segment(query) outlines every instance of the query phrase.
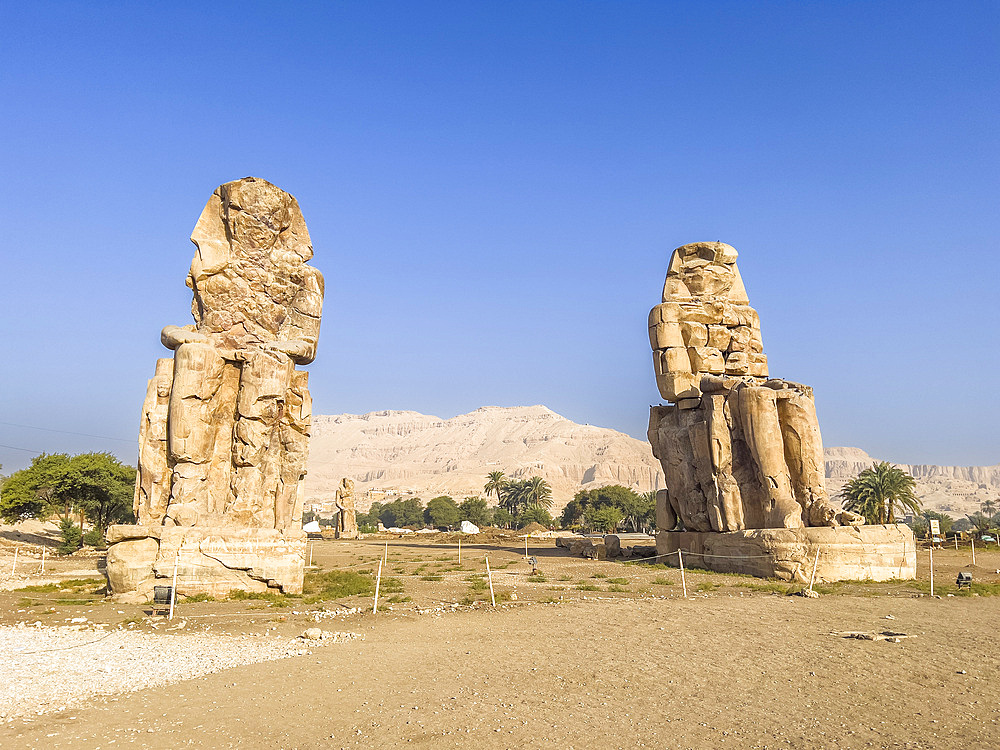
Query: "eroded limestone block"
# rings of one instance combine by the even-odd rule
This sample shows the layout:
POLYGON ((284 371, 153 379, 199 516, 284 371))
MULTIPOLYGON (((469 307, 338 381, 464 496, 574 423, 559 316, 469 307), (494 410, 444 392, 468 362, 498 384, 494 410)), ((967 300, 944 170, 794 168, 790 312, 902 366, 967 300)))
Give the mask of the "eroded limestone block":
POLYGON ((235 529, 231 527, 111 526, 108 539, 123 539, 110 545, 108 551, 108 578, 115 595, 130 592, 146 598, 151 597, 154 585, 170 585, 176 565, 178 595, 206 594, 220 598, 235 590, 259 592, 301 593, 305 558, 305 535, 302 531, 255 528, 235 529))
POLYGON ((159 545, 157 539, 147 538, 132 538, 110 545, 107 555, 107 571, 111 591, 118 593, 137 590, 153 577, 153 568, 159 549, 159 545))
POLYGON ((809 581, 815 563, 817 581, 863 580, 880 581, 913 579, 916 574, 916 545, 912 531, 904 524, 828 527, 810 527, 795 529, 751 529, 729 533, 659 532, 656 540, 657 552, 668 565, 678 566, 677 549, 682 550, 685 566, 698 567, 725 573, 737 573, 804 583, 809 581))

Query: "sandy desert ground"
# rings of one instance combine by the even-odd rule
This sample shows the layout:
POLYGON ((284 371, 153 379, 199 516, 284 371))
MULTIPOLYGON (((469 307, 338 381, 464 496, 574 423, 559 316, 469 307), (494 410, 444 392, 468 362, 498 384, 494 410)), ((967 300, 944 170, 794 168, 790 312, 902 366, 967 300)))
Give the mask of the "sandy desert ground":
MULTIPOLYGON (((972 570, 979 594, 989 593, 1000 578, 1000 552, 979 550, 973 569, 968 549, 935 553, 937 599, 927 596, 927 552, 920 553, 920 578, 914 582, 825 585, 818 600, 789 595, 785 584, 690 570, 684 599, 677 569, 570 557, 549 540, 532 540, 540 574, 533 577, 517 539, 495 537, 464 545, 461 567, 454 536, 432 539, 392 538, 384 581, 392 580, 375 616, 368 596, 317 602, 289 601, 181 602, 173 623, 148 615, 148 608, 107 603, 97 592, 99 556, 50 561, 49 580, 91 580, 60 589, 28 590, 0 591, 0 629, 69 631, 88 642, 51 655, 67 664, 59 689, 72 689, 72 665, 119 637, 127 654, 140 647, 152 673, 189 648, 199 649, 216 642, 277 647, 270 659, 126 693, 109 675, 107 694, 54 703, 40 714, 23 710, 0 725, 2 748, 218 747, 275 748, 469 747, 654 748, 1000 748, 998 667, 994 656, 998 599, 986 595, 950 596, 958 569, 972 570), (488 553, 501 603, 495 610, 480 580, 488 553), (308 627, 359 637, 311 641, 294 639, 308 627), (899 642, 844 637, 848 632, 875 633, 905 633, 899 642)), ((312 551, 319 570, 373 570, 387 540, 318 542, 312 551)), ((46 675, 17 666, 27 655, 6 654, 0 701, 25 680, 44 690, 46 675)), ((8 574, 13 540, 8 534, 0 551, 0 570, 8 574)), ((26 572, 37 562, 22 551, 26 572)))

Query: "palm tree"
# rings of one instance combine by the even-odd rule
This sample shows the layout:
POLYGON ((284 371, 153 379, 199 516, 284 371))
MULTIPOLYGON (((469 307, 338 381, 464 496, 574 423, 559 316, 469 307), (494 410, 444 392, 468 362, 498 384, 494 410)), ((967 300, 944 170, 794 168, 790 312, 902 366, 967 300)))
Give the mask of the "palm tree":
POLYGON ((981 510, 984 515, 991 518, 995 514, 996 510, 996 503, 991 499, 985 499, 981 504, 981 510))
POLYGON ((990 518, 989 518, 980 512, 966 516, 975 531, 981 535, 989 529, 990 523, 990 518))
POLYGON ((529 505, 528 494, 528 480, 521 480, 508 482, 503 486, 501 503, 515 518, 529 505))
POLYGON ((868 524, 896 524, 896 510, 918 514, 920 510, 920 502, 915 493, 916 484, 913 477, 901 469, 886 462, 877 462, 869 469, 863 471, 843 487, 840 494, 845 501, 845 509, 858 513, 863 516, 868 524))
POLYGON ((538 476, 534 476, 525 482, 525 495, 526 505, 547 510, 551 507, 553 503, 551 487, 545 480, 538 476))
POLYGON ((487 476, 488 480, 484 487, 484 493, 488 496, 493 492, 497 497, 498 505, 502 505, 502 495, 507 483, 505 475, 503 471, 492 471, 487 476))

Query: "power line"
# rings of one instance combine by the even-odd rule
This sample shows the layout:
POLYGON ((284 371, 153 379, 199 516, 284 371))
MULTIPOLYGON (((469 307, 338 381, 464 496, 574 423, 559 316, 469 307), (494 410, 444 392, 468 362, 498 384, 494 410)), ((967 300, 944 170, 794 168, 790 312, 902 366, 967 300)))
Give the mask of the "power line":
MULTIPOLYGON (((0 421, 0 425, 50 432, 109 440, 115 441, 132 443, 135 440, 84 433, 19 424, 0 421)), ((14 448, 18 450, 26 450, 20 449, 14 448)))
POLYGON ((28 449, 0 444, 0 448, 4 448, 32 453, 38 455, 42 455, 43 452, 36 451, 28 449))

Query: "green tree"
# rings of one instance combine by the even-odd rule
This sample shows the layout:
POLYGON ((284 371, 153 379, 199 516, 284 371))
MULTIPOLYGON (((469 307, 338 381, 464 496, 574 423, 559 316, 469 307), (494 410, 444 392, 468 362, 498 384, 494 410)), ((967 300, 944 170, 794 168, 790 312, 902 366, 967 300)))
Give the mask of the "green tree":
POLYGON ((502 496, 507 483, 505 475, 503 471, 492 471, 487 476, 487 481, 484 487, 484 492, 488 497, 491 493, 496 495, 498 506, 503 504, 502 496))
POLYGON ((955 521, 952 527, 952 531, 957 532, 966 532, 971 530, 974 528, 972 524, 968 518, 960 518, 955 521))
POLYGON ((554 522, 553 518, 546 509, 539 507, 531 507, 523 511, 517 519, 516 524, 517 528, 522 528, 533 522, 538 523, 548 528, 552 526, 554 522))
POLYGON ((863 516, 868 524, 896 524, 896 511, 911 512, 915 515, 920 513, 920 502, 915 493, 916 484, 913 477, 901 469, 886 462, 876 462, 870 469, 866 469, 844 486, 840 494, 845 501, 844 507, 863 516))
POLYGON ((507 508, 499 506, 493 510, 493 525, 498 528, 510 528, 513 524, 513 517, 507 508))
POLYGON ((507 481, 501 494, 501 505, 507 509, 513 518, 518 517, 528 505, 527 488, 527 480, 507 481))
POLYGON ((492 523, 492 511, 487 505, 486 501, 478 497, 467 497, 458 507, 460 521, 468 521, 480 527, 487 526, 492 523))
POLYGON ((102 534, 111 523, 133 521, 131 506, 135 481, 135 468, 124 465, 109 453, 87 453, 70 457, 65 454, 45 454, 34 459, 29 467, 13 475, 0 491, 0 514, 5 520, 12 521, 29 517, 44 517, 60 510, 65 519, 73 512, 89 519, 102 534))
POLYGON ((620 509, 613 505, 603 505, 601 506, 592 506, 586 510, 586 518, 589 528, 607 533, 614 532, 624 519, 624 515, 620 509))
POLYGON ((431 526, 436 527, 452 527, 458 524, 459 520, 459 510, 457 505, 451 497, 447 496, 440 496, 430 500, 424 513, 425 522, 431 526))
POLYGON ((991 526, 991 519, 987 516, 980 512, 979 512, 966 516, 971 525, 971 529, 978 535, 981 535, 988 531, 991 526))
MULTIPOLYGON (((54 507, 59 501, 55 494, 58 474, 69 460, 69 456, 65 454, 43 454, 32 459, 30 466, 11 475, 0 489, 0 515, 6 521, 11 523, 28 518, 44 517, 53 512, 54 507)), ((63 515, 68 515, 68 509, 63 515)))
POLYGON ((524 500, 526 508, 539 508, 547 510, 551 507, 553 503, 551 487, 545 480, 538 476, 533 476, 524 483, 524 500))
POLYGON ((595 530, 604 530, 611 515, 594 516, 596 509, 613 508, 620 512, 622 518, 617 522, 636 532, 645 529, 655 528, 655 492, 641 494, 621 485, 610 485, 594 489, 579 491, 563 510, 561 520, 563 526, 569 528, 580 528, 586 531, 593 529, 592 520, 601 517, 603 526, 595 530))
POLYGON ((997 507, 996 503, 993 499, 989 498, 981 502, 981 511, 985 516, 992 517, 997 511, 997 507))
POLYGON ((585 519, 585 513, 588 506, 589 493, 586 491, 579 491, 569 503, 564 508, 560 517, 560 523, 563 528, 575 528, 581 526, 585 519))
POLYGON ((381 514, 385 506, 382 502, 374 501, 369 508, 367 515, 367 523, 373 526, 377 526, 380 520, 381 514))
POLYGON ((640 494, 635 521, 635 531, 655 532, 656 528, 656 490, 640 494))
POLYGON ((398 499, 391 503, 383 506, 379 518, 386 527, 397 527, 420 526, 424 523, 424 510, 422 502, 419 498, 409 498, 405 500, 398 499))

